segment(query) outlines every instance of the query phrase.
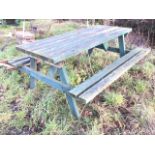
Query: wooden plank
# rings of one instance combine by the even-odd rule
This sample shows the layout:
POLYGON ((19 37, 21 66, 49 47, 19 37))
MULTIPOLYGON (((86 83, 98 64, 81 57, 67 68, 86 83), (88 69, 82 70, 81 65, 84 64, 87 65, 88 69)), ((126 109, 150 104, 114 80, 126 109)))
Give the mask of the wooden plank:
POLYGON ((72 36, 76 36, 78 34, 84 33, 88 33, 90 31, 95 31, 99 29, 106 28, 110 27, 108 26, 96 26, 98 27, 93 28, 95 27, 88 28, 84 28, 76 30, 70 32, 66 32, 62 34, 54 36, 53 36, 43 39, 36 40, 35 42, 27 44, 25 44, 17 46, 17 47, 25 49, 25 48, 29 48, 28 49, 33 47, 37 47, 44 44, 49 43, 53 43, 66 40, 66 38, 68 38, 72 36))
POLYGON ((94 75, 90 78, 82 83, 71 90, 70 91, 71 94, 75 96, 79 96, 82 93, 88 89, 93 85, 99 81, 103 78, 108 74, 114 70, 115 70, 115 68, 119 67, 121 64, 125 62, 132 57, 138 53, 142 50, 141 48, 137 48, 133 50, 124 56, 125 57, 119 58, 111 64, 107 66, 102 70, 98 72, 98 73, 94 75))
POLYGON ((90 56, 92 53, 94 48, 92 48, 88 50, 88 55, 90 56))
POLYGON ((57 52, 53 52, 49 53, 49 57, 53 58, 54 63, 57 63, 70 57, 78 55, 80 53, 82 52, 80 51, 84 51, 92 48, 96 46, 101 44, 101 43, 110 41, 111 40, 115 39, 120 35, 122 35, 121 31, 118 35, 118 33, 114 33, 113 35, 109 35, 106 37, 102 35, 96 36, 98 37, 90 38, 92 40, 85 41, 87 42, 82 42, 78 44, 73 47, 70 47, 67 49, 58 50, 60 51, 56 53, 57 52))
MULTIPOLYGON (((115 47, 110 47, 112 46, 108 47, 107 51, 116 52, 116 53, 120 53, 120 49, 115 47)), ((97 48, 105 50, 103 46, 103 44, 97 46, 94 48, 97 48)), ((130 52, 130 50, 128 49, 126 49, 125 52, 126 53, 130 52)))
POLYGON ((36 47, 29 49, 26 50, 30 50, 34 51, 36 50, 38 51, 47 52, 55 49, 58 50, 60 50, 57 48, 62 48, 67 47, 71 45, 76 44, 76 42, 83 41, 81 40, 86 40, 91 37, 94 37, 100 34, 110 33, 111 32, 115 30, 119 30, 119 28, 117 27, 110 27, 106 28, 106 27, 98 30, 97 28, 97 30, 95 29, 88 32, 90 33, 86 32, 88 33, 83 33, 75 35, 70 36, 66 38, 63 40, 58 40, 54 42, 49 42, 47 45, 47 42, 44 46, 43 43, 39 48, 37 47, 36 49, 36 47))
POLYGON ((108 42, 104 43, 103 44, 103 48, 106 52, 107 51, 109 46, 108 47, 108 42))
POLYGON ((38 72, 33 70, 34 69, 32 69, 28 67, 24 66, 22 67, 21 67, 18 69, 22 72, 26 73, 30 76, 38 80, 40 80, 44 83, 45 83, 50 86, 61 91, 62 92, 68 92, 71 88, 70 86, 62 83, 56 80, 46 76, 41 73, 38 72))
POLYGON ((50 66, 48 73, 48 76, 52 78, 54 78, 57 71, 57 68, 53 66, 50 66))
MULTIPOLYGON (((80 118, 80 114, 77 106, 76 103, 75 99, 70 95, 71 94, 66 93, 66 97, 70 108, 73 115, 76 119, 79 119, 80 118)), ((69 85, 69 79, 67 75, 66 69, 65 68, 61 68, 57 70, 59 71, 58 72, 60 76, 60 80, 64 83, 69 85)))
POLYGON ((147 55, 150 51, 150 49, 146 49, 148 50, 143 50, 141 51, 137 54, 122 65, 115 70, 109 74, 103 79, 97 83, 89 89, 80 95, 79 98, 83 100, 87 103, 89 102, 106 88, 112 83, 116 80, 121 76, 134 65, 147 55))
MULTIPOLYGON (((34 69, 32 70, 37 70, 37 63, 36 59, 32 58, 30 58, 30 68, 34 69)), ((30 89, 31 89, 35 88, 36 84, 36 81, 34 77, 32 76, 30 76, 30 89)))
POLYGON ((21 56, 23 57, 18 57, 12 60, 8 61, 10 64, 16 63, 16 62, 24 60, 31 57, 27 56, 21 56))
MULTIPOLYGON (((40 43, 44 44, 45 43, 51 41, 49 42, 54 41, 58 39, 63 39, 65 36, 65 38, 70 36, 71 35, 78 33, 80 33, 84 31, 86 31, 86 28, 82 28, 77 30, 66 32, 62 34, 57 35, 42 39, 39 39, 32 43, 20 45, 17 47, 22 47, 23 48, 35 46, 40 45, 40 43)), ((93 28, 89 28, 89 29, 87 27, 87 31, 88 30, 91 29, 93 28)), ((101 26, 96 26, 99 27, 103 27, 101 26)))
POLYGON ((53 49, 55 47, 59 47, 60 43, 62 45, 70 44, 74 41, 80 40, 80 39, 89 37, 89 36, 97 33, 101 33, 102 31, 106 32, 107 30, 107 32, 111 31, 115 29, 118 29, 118 27, 104 27, 102 28, 98 29, 100 28, 88 29, 90 30, 84 29, 86 30, 82 32, 80 31, 79 33, 75 32, 76 33, 69 36, 66 37, 66 35, 64 38, 60 39, 58 37, 57 41, 56 39, 52 40, 52 39, 47 42, 42 43, 42 41, 39 45, 35 46, 34 45, 28 48, 28 47, 24 49, 27 50, 33 50, 31 51, 37 50, 39 51, 48 49, 52 48, 53 49))
MULTIPOLYGON (((90 45, 89 47, 86 47, 89 45, 90 41, 92 42, 94 38, 94 36, 91 40, 87 41, 87 46, 81 45, 84 47, 82 49, 81 47, 77 53, 74 51, 76 51, 76 47, 77 49, 79 45, 80 47, 81 42, 79 42, 78 46, 76 42, 75 45, 71 45, 71 46, 72 47, 67 47, 67 49, 63 50, 65 49, 61 47, 63 47, 62 45, 56 46, 60 48, 57 49, 61 49, 60 51, 56 50, 54 51, 50 51, 49 55, 48 53, 41 53, 41 51, 39 52, 35 51, 31 52, 33 51, 26 51, 23 49, 17 47, 17 49, 22 50, 22 51, 31 55, 42 59, 47 61, 57 63, 63 60, 64 60, 69 57, 70 53, 72 53, 72 49, 73 51, 73 55, 70 56, 76 55, 80 53, 81 53, 82 50, 86 50, 90 49, 90 45), (57 58, 57 56, 58 54, 60 58, 62 54, 62 57, 63 55, 62 59, 57 58), (55 60, 53 60, 53 59, 55 55, 55 60), (70 49, 70 50, 69 52, 68 48, 70 49)), ((124 29, 130 31, 132 30, 130 28, 130 30, 128 29, 124 29)), ((97 47, 98 43, 97 45, 95 44, 97 43, 93 44, 93 46, 96 45, 97 47)), ((116 36, 118 37, 115 33, 115 38, 116 36)), ((111 39, 109 38, 108 38, 106 39, 111 39)))
MULTIPOLYGON (((79 46, 79 48, 81 44, 85 44, 85 42, 93 41, 96 38, 100 36, 105 37, 111 35, 113 35, 115 33, 120 33, 120 36, 122 33, 123 35, 125 31, 122 31, 122 29, 116 28, 110 28, 112 29, 107 29, 94 33, 90 34, 92 35, 87 35, 79 37, 75 38, 77 39, 72 40, 68 39, 67 41, 57 44, 53 45, 52 44, 48 46, 44 49, 41 48, 37 50, 32 50, 33 53, 33 51, 39 53, 37 52, 46 53, 52 53, 53 55, 58 51, 68 51, 75 46, 79 46)), ((117 35, 119 36, 119 34, 117 35)))
POLYGON ((27 58, 19 61, 18 61, 11 63, 13 62, 9 63, 11 62, 8 63, 16 67, 19 67, 26 64, 30 63, 30 57, 27 58))
POLYGON ((124 56, 125 54, 125 42, 124 35, 118 37, 119 44, 119 48, 120 50, 119 49, 120 53, 120 57, 124 56))

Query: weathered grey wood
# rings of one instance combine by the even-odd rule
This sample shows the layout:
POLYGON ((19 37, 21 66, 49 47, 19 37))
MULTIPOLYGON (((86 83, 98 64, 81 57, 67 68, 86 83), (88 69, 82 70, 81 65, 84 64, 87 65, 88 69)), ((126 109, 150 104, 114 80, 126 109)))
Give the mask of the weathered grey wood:
POLYGON ((133 50, 123 57, 121 58, 119 58, 111 64, 107 66, 102 70, 100 71, 96 74, 87 80, 82 83, 71 90, 70 91, 71 94, 75 96, 79 96, 82 93, 88 89, 93 85, 99 81, 103 78, 108 74, 114 70, 118 67, 123 63, 127 61, 127 60, 131 58, 142 50, 141 48, 137 48, 133 50))
POLYGON ((7 62, 9 63, 9 64, 17 68, 17 67, 30 63, 30 57, 28 56, 24 56, 26 57, 21 57, 7 62))
POLYGON ((116 33, 112 34, 114 35, 109 35, 105 37, 104 35, 100 35, 96 37, 92 38, 90 39, 92 40, 85 41, 78 44, 73 47, 69 47, 68 49, 60 50, 59 51, 57 54, 53 52, 54 53, 49 53, 49 56, 52 57, 53 57, 54 64, 55 63, 57 63, 70 57, 75 56, 81 53, 81 51, 89 50, 90 49, 96 46, 101 44, 103 42, 107 42, 116 38, 120 35, 121 35, 121 31, 120 34, 116 33), (58 56, 59 55, 61 56, 58 56))
MULTIPOLYGON (((115 47, 108 47, 107 51, 116 52, 116 53, 120 53, 120 49, 115 47)), ((103 46, 103 44, 97 46, 94 48, 97 48, 105 50, 103 46)), ((128 49, 125 50, 126 54, 127 53, 131 51, 128 49)))
POLYGON ((32 69, 28 67, 24 66, 22 67, 21 67, 18 69, 22 72, 26 73, 30 76, 38 80, 40 80, 44 83, 45 83, 53 88, 60 90, 62 92, 66 92, 67 94, 68 90, 69 90, 71 89, 69 85, 62 83, 54 79, 44 75, 42 73, 32 70, 34 69, 32 69))
MULTIPOLYGON (((37 50, 33 50, 31 51, 35 51, 43 53, 52 53, 54 56, 56 52, 59 51, 61 52, 62 50, 67 52, 68 51, 72 48, 74 48, 76 46, 80 47, 83 44, 85 44, 85 42, 90 42, 97 38, 98 37, 102 36, 106 37, 108 35, 113 35, 114 33, 118 33, 122 34, 123 32, 119 28, 115 28, 115 27, 113 28, 104 30, 104 29, 97 32, 93 33, 89 35, 86 35, 78 37, 75 39, 71 39, 70 41, 69 37, 65 42, 62 42, 58 44, 52 45, 51 43, 50 45, 45 47, 46 48, 41 48, 37 50), (61 43, 61 47, 60 45, 61 43)), ((119 37, 119 34, 118 35, 119 37)))
POLYGON ((120 57, 124 56, 125 54, 125 39, 123 34, 122 36, 120 36, 118 37, 119 45, 120 57))
POLYGON ((9 63, 15 63, 19 61, 24 60, 31 57, 27 56, 21 56, 23 57, 18 57, 14 59, 9 61, 9 63))
MULTIPOLYGON (((32 68, 32 70, 37 70, 37 60, 33 58, 30 58, 30 68, 32 68)), ((34 77, 32 76, 30 76, 30 89, 31 89, 35 88, 36 84, 36 81, 34 77)))
POLYGON ((103 79, 89 89, 79 96, 79 98, 86 102, 87 103, 89 102, 96 96, 100 93, 112 83, 116 80, 121 76, 135 64, 147 55, 150 51, 150 49, 146 49, 148 50, 143 50, 141 51, 133 57, 119 67, 115 70, 109 74, 103 79))
POLYGON ((86 43, 84 42, 92 41, 95 37, 99 37, 101 36, 105 38, 106 37, 109 35, 112 35, 118 33, 118 36, 123 34, 126 32, 121 30, 123 29, 112 27, 110 30, 110 28, 108 29, 104 29, 97 32, 93 33, 89 35, 82 35, 73 39, 70 40, 70 36, 66 41, 63 42, 52 44, 49 45, 44 48, 41 48, 37 50, 31 50, 34 51, 45 53, 45 52, 47 53, 52 51, 53 54, 54 52, 64 50, 66 51, 71 48, 78 45, 80 48, 80 45, 86 43))
MULTIPOLYGON (((80 118, 80 114, 77 106, 76 103, 75 99, 70 95, 71 94, 66 93, 66 97, 70 108, 73 115, 76 119, 79 119, 80 118)), ((65 68, 60 68, 59 67, 58 72, 60 76, 60 80, 65 84, 70 85, 68 76, 65 68)))
POLYGON ((78 32, 74 32, 74 34, 68 36, 68 35, 60 39, 61 38, 53 39, 51 37, 51 39, 43 43, 41 42, 40 41, 39 45, 35 46, 34 45, 30 47, 26 47, 25 50, 30 50, 34 51, 35 50, 39 50, 39 51, 48 49, 52 48, 53 49, 54 47, 58 47, 59 44, 64 45, 71 44, 71 42, 83 39, 83 38, 87 38, 88 36, 90 37, 92 35, 96 35, 97 33, 101 33, 106 32, 113 31, 120 28, 116 27, 112 27, 104 26, 106 27, 101 27, 97 28, 99 27, 92 29, 93 28, 86 30, 88 29, 82 29, 82 33, 81 31, 77 33, 78 32))
MULTIPOLYGON (((52 38, 49 39, 47 45, 46 42, 48 40, 42 40, 36 42, 38 43, 31 43, 31 48, 33 48, 33 45, 36 46, 40 45, 39 46, 41 47, 37 50, 32 51, 32 50, 26 50, 26 46, 28 48, 29 45, 17 46, 17 49, 22 51, 25 52, 25 53, 35 57, 40 58, 49 62, 56 63, 60 62, 72 56, 77 55, 85 50, 88 50, 104 42, 108 41, 112 39, 116 39, 118 37, 123 34, 129 33, 132 30, 128 28, 116 28, 114 29, 118 30, 116 34, 116 31, 111 31, 106 33, 99 33, 100 29, 102 32, 105 31, 101 29, 102 27, 100 26, 96 32, 98 33, 96 34, 91 33, 91 30, 96 29, 95 27, 91 29, 89 33, 91 34, 90 38, 89 35, 85 37, 80 40, 82 38, 78 37, 77 39, 72 39, 73 36, 73 38, 75 32, 70 34, 72 34, 71 38, 71 40, 68 33, 66 38, 65 35, 61 38, 60 36, 56 38, 60 41, 55 40, 57 39, 52 39, 55 41, 50 43, 50 40, 51 42, 52 38), (65 39, 65 43, 64 41, 63 39, 65 39), (42 48, 43 46, 43 50, 42 48)), ((109 30, 115 28, 106 26, 108 27, 103 26, 105 29, 109 30)), ((79 31, 79 36, 85 36, 81 31, 81 34, 79 29, 79 31)), ((78 35, 75 37, 76 38, 78 35)))
MULTIPOLYGON (((88 35, 88 33, 84 34, 86 33, 80 33, 78 37, 78 35, 73 35, 66 38, 64 39, 66 40, 60 40, 60 39, 56 41, 52 41, 47 44, 47 43, 42 44, 38 47, 34 46, 30 48, 22 48, 23 50, 28 51, 35 52, 36 54, 36 52, 41 54, 41 53, 45 54, 52 53, 53 55, 57 52, 61 50, 61 51, 66 49, 67 52, 68 48, 70 48, 76 45, 78 45, 78 43, 84 43, 84 41, 88 41, 88 38, 90 41, 90 38, 94 37, 100 34, 102 34, 106 35, 106 33, 110 33, 110 31, 114 32, 114 30, 120 30, 120 28, 116 27, 104 27, 102 30, 101 28, 98 30, 94 29, 97 31, 94 32, 92 28, 88 35)), ((19 49, 22 47, 16 47, 19 49)))
POLYGON ((12 64, 14 65, 12 66, 18 67, 22 66, 26 64, 29 64, 30 62, 30 58, 28 58, 23 60, 22 60, 12 64))
POLYGON ((90 32, 91 31, 93 32, 99 29, 108 28, 108 26, 96 26, 94 29, 93 27, 87 28, 83 28, 69 32, 66 32, 62 34, 50 37, 44 39, 40 39, 32 43, 21 45, 17 46, 19 47, 24 48, 26 49, 27 47, 28 49, 30 48, 37 47, 41 45, 43 46, 45 44, 49 43, 53 43, 63 41, 67 39, 68 38, 73 37, 77 37, 78 33, 80 36, 82 32, 82 34, 85 33, 85 34, 90 32))

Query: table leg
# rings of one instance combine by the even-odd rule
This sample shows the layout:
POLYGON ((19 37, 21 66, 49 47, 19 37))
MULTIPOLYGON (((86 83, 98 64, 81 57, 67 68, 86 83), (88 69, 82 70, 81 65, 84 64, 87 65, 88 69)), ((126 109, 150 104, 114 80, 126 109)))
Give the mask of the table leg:
MULTIPOLYGON (((37 63, 36 59, 32 58, 30 58, 30 68, 33 68, 31 69, 36 70, 37 68, 37 63)), ((36 83, 36 82, 35 78, 31 77, 30 78, 30 89, 33 89, 35 87, 36 83)))
POLYGON ((120 36, 118 39, 119 43, 119 47, 120 57, 124 56, 126 52, 125 51, 125 42, 124 35, 120 36))
POLYGON ((108 50, 108 46, 109 48, 108 41, 107 43, 103 43, 103 48, 106 52, 108 50))
MULTIPOLYGON (((78 110, 78 108, 76 104, 76 102, 74 98, 68 94, 66 94, 66 97, 69 105, 72 113, 75 118, 78 119, 80 118, 80 114, 78 110)), ((68 76, 66 72, 65 68, 62 68, 58 69, 58 72, 60 76, 60 79, 63 83, 68 84, 69 84, 69 81, 68 76)))
POLYGON ((90 56, 92 53, 93 52, 93 48, 92 48, 88 50, 88 55, 90 56))
POLYGON ((56 74, 57 68, 53 66, 50 66, 48 73, 48 76, 52 78, 54 78, 55 74, 56 74))

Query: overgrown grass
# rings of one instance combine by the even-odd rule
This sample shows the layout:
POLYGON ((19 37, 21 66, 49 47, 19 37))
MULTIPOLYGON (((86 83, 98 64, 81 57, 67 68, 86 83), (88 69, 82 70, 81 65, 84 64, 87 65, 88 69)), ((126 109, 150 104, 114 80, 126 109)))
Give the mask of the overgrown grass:
POLYGON ((134 82, 135 86, 135 91, 140 94, 141 93, 146 93, 144 92, 148 91, 149 87, 149 83, 143 80, 138 80, 134 82))
POLYGON ((110 105, 117 106, 118 106, 122 105, 124 101, 124 98, 120 93, 110 92, 106 94, 105 95, 105 102, 110 105))

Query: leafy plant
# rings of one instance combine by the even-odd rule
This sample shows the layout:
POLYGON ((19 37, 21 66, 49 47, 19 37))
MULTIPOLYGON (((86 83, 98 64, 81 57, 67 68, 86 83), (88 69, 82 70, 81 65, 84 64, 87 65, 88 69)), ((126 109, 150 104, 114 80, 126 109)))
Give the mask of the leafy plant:
POLYGON ((155 125, 155 121, 154 119, 155 115, 155 111, 153 107, 149 105, 142 104, 139 104, 135 105, 132 109, 132 113, 133 113, 140 124, 141 126, 147 128, 151 130, 152 126, 154 129, 155 125))
POLYGON ((122 94, 113 92, 110 92, 108 93, 104 96, 106 103, 110 105, 119 106, 123 104, 124 100, 124 98, 122 94))
POLYGON ((133 82, 134 81, 132 77, 129 73, 125 73, 122 78, 123 82, 122 80, 123 84, 124 85, 128 87, 128 88, 132 86, 133 82))
POLYGON ((150 62, 145 62, 143 66, 142 67, 142 71, 147 78, 148 76, 148 78, 152 76, 152 75, 155 71, 155 66, 150 62))
POLYGON ((136 92, 139 93, 143 93, 147 91, 148 89, 148 83, 146 81, 142 80, 138 80, 134 82, 135 87, 134 85, 134 87, 136 92))

